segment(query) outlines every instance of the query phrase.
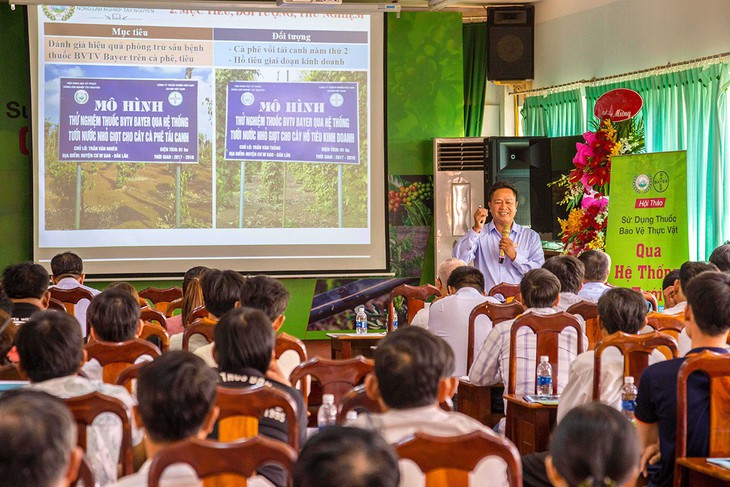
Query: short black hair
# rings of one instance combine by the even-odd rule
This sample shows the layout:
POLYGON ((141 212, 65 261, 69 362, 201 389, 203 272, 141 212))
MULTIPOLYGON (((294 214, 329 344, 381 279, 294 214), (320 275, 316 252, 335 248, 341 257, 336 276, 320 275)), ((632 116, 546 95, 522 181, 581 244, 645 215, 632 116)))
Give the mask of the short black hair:
POLYGON ((65 277, 71 277, 78 278, 83 275, 83 261, 78 255, 72 252, 64 252, 53 257, 50 264, 52 273, 55 279, 59 279, 65 277))
POLYGON ((557 255, 546 260, 542 267, 555 275, 560 282, 561 288, 561 292, 577 293, 580 289, 584 277, 585 269, 584 264, 576 257, 569 255, 557 255))
POLYGON ((604 282, 609 273, 609 267, 610 261, 608 255, 604 252, 596 250, 587 250, 579 255, 578 258, 584 265, 584 280, 587 282, 604 282))
POLYGON ((604 293, 599 299, 598 304, 598 314, 601 320, 601 324, 608 334, 612 334, 619 331, 632 334, 637 334, 645 324, 646 317, 648 309, 645 299, 640 293, 632 289, 626 288, 611 288, 604 293))
POLYGON ((454 354, 451 348, 444 340, 421 328, 408 326, 389 334, 379 343, 374 356, 375 362, 374 369, 382 399, 390 408, 397 409, 415 408, 434 404, 437 400, 440 379, 451 376, 454 370, 454 354))
POLYGON ((458 290, 465 287, 471 287, 481 292, 484 292, 485 282, 482 272, 477 268, 470 266, 460 266, 453 270, 447 281, 447 286, 452 287, 458 290))
POLYGON ((222 271, 217 269, 208 269, 203 274, 201 278, 201 284, 206 310, 219 319, 224 313, 234 308, 236 302, 240 301, 240 290, 244 279, 239 273, 229 270, 222 271))
POLYGON ((77 373, 80 368, 83 357, 83 339, 79 322, 71 315, 61 311, 51 310, 36 312, 29 320, 21 326, 15 337, 15 342, 20 358, 20 366, 32 382, 40 382, 51 379, 68 376, 77 373))
POLYGON ((708 271, 700 274, 690 281, 685 293, 688 304, 691 308, 696 324, 705 335, 718 336, 728 332, 730 328, 730 274, 714 271, 708 271))
POLYGON ((47 271, 41 265, 30 262, 26 262, 8 266, 4 269, 2 282, 5 292, 9 298, 14 299, 34 298, 40 299, 44 296, 48 289, 50 277, 47 271))
POLYGON ((357 428, 338 426, 331 426, 321 430, 307 441, 300 453, 292 472, 293 486, 299 487, 398 487, 400 480, 400 475, 397 457, 392 447, 375 431, 357 428))
POLYGON ((663 290, 674 285, 675 281, 679 278, 679 269, 674 269, 666 274, 662 282, 662 290, 663 290))
POLYGON ((53 487, 65 476, 71 455, 76 443, 77 427, 72 415, 63 401, 44 392, 31 390, 19 390, 6 393, 0 400, 0 444, 4 445, 0 451, 0 477, 4 486, 20 486, 53 487))
POLYGON ((637 468, 640 455, 639 439, 634 426, 618 411, 610 406, 597 402, 592 402, 570 410, 556 427, 551 437, 549 449, 554 467, 570 486, 584 485, 589 486, 624 485, 637 468))
POLYGON ((263 311, 272 322, 277 318, 284 313, 289 301, 290 295, 288 291, 280 281, 267 276, 260 275, 247 278, 242 283, 240 295, 240 305, 256 309, 263 311))
POLYGON ((169 442, 178 441, 196 435, 200 430, 216 399, 217 374, 200 358, 189 352, 178 350, 168 352, 143 366, 140 370, 137 383, 138 410, 143 422, 146 433, 154 442, 169 442))
POLYGON ((683 293, 687 288, 690 282, 698 275, 706 271, 718 271, 718 268, 712 263, 700 261, 687 261, 680 267, 679 274, 680 286, 683 293))
POLYGON ((504 180, 499 180, 494 183, 490 188, 487 195, 487 200, 489 203, 492 199, 493 195, 497 190, 502 189, 510 189, 513 193, 516 201, 518 198, 518 192, 516 186, 512 183, 508 181, 504 180))
POLYGON ((520 284, 520 290, 523 302, 527 308, 545 308, 554 306, 558 298, 561 291, 561 283, 553 273, 543 268, 532 269, 525 274, 520 284))
POLYGON ((709 258, 709 261, 715 265, 720 271, 725 272, 730 272, 730 243, 726 243, 721 245, 714 249, 709 258))
POLYGON ((262 311, 251 308, 242 307, 232 309, 223 315, 214 329, 215 348, 219 371, 224 372, 241 374, 245 368, 253 368, 264 374, 269 368, 275 342, 275 334, 269 319, 262 311))
POLYGON ((122 342, 135 338, 138 329, 141 312, 140 305, 128 291, 118 288, 108 288, 92 299, 86 314, 87 320, 100 340, 112 342, 122 342))

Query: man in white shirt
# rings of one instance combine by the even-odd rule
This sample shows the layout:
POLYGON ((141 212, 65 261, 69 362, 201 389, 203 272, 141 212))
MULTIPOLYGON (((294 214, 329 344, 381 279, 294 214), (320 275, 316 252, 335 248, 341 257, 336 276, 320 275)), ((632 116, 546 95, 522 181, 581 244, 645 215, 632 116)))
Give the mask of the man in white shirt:
MULTIPOLYGON (((485 296, 484 287, 484 277, 479 269, 468 266, 462 266, 453 270, 447 281, 447 287, 449 295, 433 303, 430 308, 428 328, 431 333, 444 339, 452 348, 455 358, 455 366, 454 373, 457 377, 466 375, 467 371, 468 339, 468 326, 470 313, 476 306, 487 301, 498 303, 495 298, 485 296)), ((492 323, 486 316, 482 315, 475 321, 475 352, 484 340, 491 329, 492 323)))
MULTIPOLYGON (((79 287, 91 292, 94 296, 98 295, 100 291, 91 287, 84 285, 85 275, 83 271, 83 261, 77 254, 70 252, 64 252, 53 257, 51 261, 51 269, 52 273, 51 278, 54 287, 61 289, 73 289, 79 287)), ((83 336, 87 336, 86 313, 90 302, 86 299, 82 299, 74 306, 74 314, 81 326, 83 336)))
MULTIPOLYGON (((454 258, 449 258, 440 263, 437 269, 437 276, 434 284, 441 294, 435 299, 437 300, 448 295, 447 285, 446 284, 453 270, 459 267, 468 265, 463 260, 454 258)), ((430 305, 433 304, 427 302, 422 309, 416 313, 410 324, 412 326, 417 326, 428 329, 429 311, 430 305)))
POLYGON ((559 302, 556 305, 558 310, 565 311, 571 306, 583 300, 578 294, 583 284, 584 274, 584 265, 578 258, 568 255, 560 255, 548 258, 542 268, 548 270, 557 277, 560 282, 561 289, 559 302))
POLYGON ((706 271, 718 271, 718 269, 714 264, 700 261, 686 261, 680 268, 679 273, 679 277, 674 284, 674 297, 676 304, 672 307, 664 310, 663 314, 676 314, 683 313, 687 304, 687 299, 684 293, 690 281, 699 274, 706 271))
MULTIPOLYGON (((389 335, 381 341, 375 352, 375 371, 366 378, 365 384, 368 395, 378 401, 384 412, 380 414, 361 415, 350 425, 377 430, 391 445, 419 432, 440 436, 458 436, 478 430, 491 434, 496 434, 480 422, 458 412, 448 412, 441 409, 438 404, 451 398, 457 389, 458 380, 454 375, 454 353, 445 341, 418 327, 405 327, 389 335)), ((487 486, 506 486, 506 470, 502 460, 491 458, 484 461, 474 473, 479 481, 474 485, 487 486)), ((403 461, 400 466, 401 472, 400 486, 409 487, 421 484, 422 473, 414 466, 403 461)))
POLYGON ((587 250, 579 255, 578 258, 584 265, 584 270, 583 287, 577 292, 578 296, 590 302, 597 303, 599 299, 607 290, 612 289, 607 284, 611 263, 610 256, 604 252, 597 250, 587 250))

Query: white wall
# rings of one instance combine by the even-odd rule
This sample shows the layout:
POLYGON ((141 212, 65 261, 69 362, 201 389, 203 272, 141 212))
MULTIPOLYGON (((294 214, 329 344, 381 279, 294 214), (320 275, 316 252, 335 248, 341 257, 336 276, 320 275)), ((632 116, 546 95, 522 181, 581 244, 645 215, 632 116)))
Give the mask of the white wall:
POLYGON ((730 51, 730 0, 543 0, 536 3, 535 50, 535 73, 534 88, 623 73, 730 51))

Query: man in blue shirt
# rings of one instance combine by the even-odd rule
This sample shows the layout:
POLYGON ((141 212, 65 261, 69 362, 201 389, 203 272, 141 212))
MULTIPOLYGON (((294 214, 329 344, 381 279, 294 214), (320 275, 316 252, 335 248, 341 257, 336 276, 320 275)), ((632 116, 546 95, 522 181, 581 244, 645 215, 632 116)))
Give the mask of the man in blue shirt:
POLYGON ((518 284, 527 271, 543 266, 545 260, 540 238, 535 231, 517 224, 514 220, 518 205, 518 194, 514 185, 506 181, 497 181, 488 192, 488 207, 493 220, 484 226, 488 214, 486 209, 479 207, 474 215, 475 221, 474 225, 453 249, 453 257, 461 259, 468 263, 474 261, 476 267, 483 273, 485 280, 485 288, 487 292, 495 285, 504 282, 518 284))
MULTIPOLYGON (((651 365, 643 372, 639 386, 636 407, 637 428, 642 444, 641 468, 645 476, 650 475, 649 486, 673 486, 677 411, 677 376, 684 357, 651 365)), ((687 332, 692 342, 692 347, 687 356, 708 350, 719 353, 728 353, 725 346, 730 326, 730 275, 714 271, 707 271, 700 274, 689 283, 686 290, 687 304, 684 313, 687 332)), ((707 457, 710 433, 709 429, 710 383, 704 374, 694 374, 688 379, 687 392, 687 408, 691 413, 687 419, 687 457, 707 457)))

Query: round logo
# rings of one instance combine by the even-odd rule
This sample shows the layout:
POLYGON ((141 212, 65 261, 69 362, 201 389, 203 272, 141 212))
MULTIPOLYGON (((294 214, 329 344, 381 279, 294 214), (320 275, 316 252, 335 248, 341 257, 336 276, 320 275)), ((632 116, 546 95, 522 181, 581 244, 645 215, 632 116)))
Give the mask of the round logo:
POLYGON ((646 193, 651 189, 652 181, 650 176, 644 174, 640 174, 633 179, 633 185, 635 192, 640 193, 646 193))
POLYGON ((86 104, 89 100, 89 95, 87 91, 82 89, 78 90, 74 93, 74 100, 79 104, 86 104))
POLYGON ((174 91, 168 94, 168 102, 173 106, 178 106, 182 103, 184 98, 182 94, 178 91, 174 91))
POLYGON ((663 171, 658 171, 653 177, 653 186, 656 191, 660 193, 665 192, 669 185, 669 177, 667 173, 663 171))
POLYGON ((246 106, 250 106, 254 103, 255 99, 254 95, 250 92, 246 92, 241 95, 241 100, 242 104, 246 106))
POLYGON ((45 5, 41 7, 43 12, 45 16, 51 20, 58 21, 65 21, 71 18, 74 12, 75 7, 58 6, 51 6, 45 5))
POLYGON ((330 96, 329 100, 331 105, 335 107, 341 107, 344 102, 344 98, 342 94, 338 93, 334 93, 330 96))

